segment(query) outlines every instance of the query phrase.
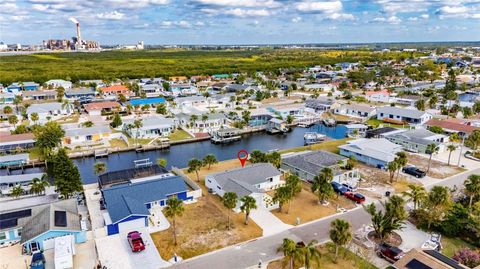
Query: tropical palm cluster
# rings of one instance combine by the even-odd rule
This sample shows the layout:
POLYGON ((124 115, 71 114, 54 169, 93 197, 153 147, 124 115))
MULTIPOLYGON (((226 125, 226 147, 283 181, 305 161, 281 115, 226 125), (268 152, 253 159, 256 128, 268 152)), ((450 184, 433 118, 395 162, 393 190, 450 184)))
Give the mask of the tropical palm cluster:
POLYGON ((200 180, 199 175, 198 171, 199 172, 202 167, 208 167, 208 169, 210 169, 212 164, 213 165, 219 162, 217 160, 214 154, 208 154, 201 160, 194 158, 188 161, 188 165, 187 163, 188 169, 188 173, 196 172, 196 176, 198 183, 200 180))

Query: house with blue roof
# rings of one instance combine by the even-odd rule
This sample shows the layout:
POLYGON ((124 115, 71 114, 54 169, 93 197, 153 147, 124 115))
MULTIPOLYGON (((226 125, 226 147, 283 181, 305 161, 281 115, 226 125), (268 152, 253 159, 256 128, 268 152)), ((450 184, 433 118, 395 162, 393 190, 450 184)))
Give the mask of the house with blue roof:
POLYGON ((39 84, 34 82, 15 82, 17 83, 13 83, 7 87, 7 92, 17 93, 18 92, 23 91, 38 90, 39 88, 39 84))
POLYGON ((152 170, 148 167, 138 173, 137 169, 130 169, 102 174, 99 178, 101 182, 103 199, 107 212, 104 216, 107 234, 112 235, 122 232, 127 232, 144 227, 148 227, 148 219, 150 215, 150 209, 157 207, 161 208, 165 206, 168 199, 172 197, 176 197, 180 200, 185 201, 190 201, 197 197, 191 187, 186 183, 182 177, 170 173, 163 168, 156 166, 151 166, 152 170), (162 169, 162 174, 157 174, 146 176, 144 174, 150 171, 157 172, 162 169), (140 174, 144 177, 134 178, 136 174, 140 174), (106 187, 106 182, 111 183, 106 187), (122 183, 118 184, 119 179, 122 183), (130 176, 130 179, 125 178, 130 176))

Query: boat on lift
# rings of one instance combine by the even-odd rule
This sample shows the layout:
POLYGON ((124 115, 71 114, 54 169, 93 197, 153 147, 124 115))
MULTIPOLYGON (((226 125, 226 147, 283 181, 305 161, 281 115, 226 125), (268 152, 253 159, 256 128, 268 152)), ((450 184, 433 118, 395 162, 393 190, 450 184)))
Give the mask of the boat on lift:
POLYGON ((316 144, 322 142, 326 140, 326 135, 314 132, 306 132, 304 136, 304 145, 309 145, 316 144))

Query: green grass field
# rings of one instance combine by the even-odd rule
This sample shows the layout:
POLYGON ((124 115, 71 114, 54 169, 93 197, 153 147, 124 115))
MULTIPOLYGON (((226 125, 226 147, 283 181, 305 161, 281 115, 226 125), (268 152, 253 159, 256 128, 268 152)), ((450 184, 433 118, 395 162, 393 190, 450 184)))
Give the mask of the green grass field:
POLYGON ((397 52, 381 53, 363 50, 351 51, 331 51, 292 49, 265 49, 221 50, 154 50, 132 51, 108 51, 97 53, 65 52, 24 55, 2 56, 0 62, 0 83, 7 84, 17 81, 34 81, 42 83, 50 79, 67 79, 75 82, 81 79, 104 79, 123 78, 162 77, 181 75, 210 75, 218 73, 227 73, 265 71, 276 71, 280 68, 288 68, 292 67, 303 68, 309 66, 342 62, 364 61, 368 62, 389 59, 409 58, 410 54, 397 52))

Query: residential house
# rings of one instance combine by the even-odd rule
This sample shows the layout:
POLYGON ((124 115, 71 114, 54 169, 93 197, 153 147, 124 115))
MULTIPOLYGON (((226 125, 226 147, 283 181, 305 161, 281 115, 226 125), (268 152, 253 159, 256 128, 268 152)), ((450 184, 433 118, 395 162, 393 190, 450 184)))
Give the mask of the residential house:
POLYGON ((360 138, 360 139, 349 141, 344 145, 339 146, 340 151, 340 155, 347 157, 353 156, 357 160, 366 164, 380 168, 386 168, 390 162, 394 160, 396 156, 396 153, 402 150, 402 146, 393 143, 384 138, 374 138, 370 139, 360 138))
POLYGON ((133 91, 132 93, 126 86, 122 85, 112 85, 114 86, 105 87, 101 88, 101 91, 104 97, 108 99, 117 99, 120 94, 128 98, 133 95, 133 91))
POLYGON ((193 95, 198 94, 198 90, 194 85, 189 83, 184 83, 186 84, 174 84, 170 85, 169 90, 172 94, 173 96, 188 95, 193 95))
POLYGON ((79 88, 67 89, 65 92, 65 97, 72 100, 92 99, 95 97, 96 93, 94 88, 86 87, 83 87, 79 88))
POLYGON ((142 124, 141 128, 129 128, 134 124, 135 119, 124 120, 122 128, 132 137, 141 138, 155 138, 160 136, 164 137, 168 137, 172 133, 173 133, 176 128, 176 123, 174 119, 170 118, 166 118, 158 116, 152 116, 150 117, 141 118, 142 124))
POLYGON ((186 181, 181 177, 168 172, 165 168, 157 165, 139 166, 135 168, 109 172, 100 175, 99 180, 104 204, 107 210, 104 214, 107 235, 112 235, 127 232, 149 226, 149 222, 156 223, 154 215, 163 214, 158 210, 165 206, 168 199, 175 196, 178 200, 194 202, 196 198, 201 197, 201 189, 191 181, 186 181))
POLYGON ((461 121, 457 121, 454 119, 432 119, 428 121, 424 124, 428 127, 426 128, 431 128, 435 126, 440 127, 443 129, 444 133, 449 135, 455 133, 459 134, 461 137, 465 137, 469 135, 474 131, 476 130, 480 130, 480 127, 476 127, 471 125, 466 124, 466 123, 461 121))
POLYGON ((45 82, 46 85, 50 87, 57 88, 61 87, 65 89, 65 90, 73 88, 72 87, 72 82, 60 79, 55 79, 53 80, 49 80, 45 82))
POLYGON ((413 109, 402 108, 389 106, 385 106, 383 107, 377 108, 377 119, 382 120, 386 122, 397 124, 422 125, 433 118, 431 114, 426 112, 413 109))
POLYGON ((398 96, 393 98, 393 102, 400 105, 403 105, 411 107, 415 107, 415 105, 418 101, 422 99, 422 96, 416 95, 404 95, 402 96, 398 96))
POLYGON ((399 260, 394 263, 392 267, 396 269, 469 269, 469 267, 463 265, 439 252, 435 250, 414 248, 408 252, 399 260))
POLYGON ((107 86, 105 85, 107 84, 102 81, 104 80, 79 80, 79 84, 83 86, 92 86, 96 88, 99 88, 107 86))
POLYGON ((383 134, 391 132, 397 130, 397 128, 391 127, 379 127, 381 128, 371 129, 366 131, 365 139, 366 138, 382 138, 382 136, 383 134))
POLYGON ((303 87, 305 90, 306 91, 314 91, 327 92, 331 92, 335 91, 336 87, 335 85, 331 84, 324 84, 317 83, 313 84, 307 84, 303 85, 303 87))
POLYGON ((292 116, 296 118, 300 118, 304 116, 305 109, 305 105, 303 104, 290 104, 286 105, 280 105, 267 107, 267 110, 275 115, 279 116, 280 117, 285 120, 288 116, 292 116))
POLYGON ((440 152, 444 151, 446 144, 449 140, 448 136, 441 134, 437 134, 425 129, 415 129, 409 130, 401 129, 397 129, 397 130, 382 134, 383 137, 392 142, 396 144, 400 145, 407 151, 421 153, 426 153, 427 148, 429 144, 434 144, 438 147, 440 152))
POLYGON ((38 90, 39 88, 39 84, 34 82, 17 82, 11 84, 6 88, 7 92, 16 93, 23 91, 38 90))
POLYGON ((54 248, 54 244, 55 238, 63 236, 70 235, 74 238, 74 243, 81 243, 86 242, 86 232, 81 226, 81 221, 77 206, 77 199, 71 199, 55 201, 49 201, 40 197, 30 197, 32 198, 22 199, 21 203, 17 200, 9 202, 3 204, 0 213, 0 244, 4 245, 16 243, 20 242, 23 254, 30 254, 34 252, 43 251, 54 248))
POLYGON ((316 99, 307 99, 305 102, 305 107, 308 108, 312 109, 317 113, 326 111, 330 111, 333 107, 335 103, 335 100, 332 98, 318 98, 316 99))
POLYGON ((112 112, 116 110, 120 110, 121 108, 121 104, 115 101, 106 101, 104 102, 96 102, 85 104, 83 106, 85 110, 89 115, 94 116, 98 116, 102 114, 103 113, 108 113, 112 112))
POLYGON ((361 174, 355 169, 349 170, 341 169, 346 163, 349 158, 325 151, 306 151, 304 152, 290 154, 283 157, 280 169, 298 176, 303 180, 310 182, 313 182, 314 178, 319 175, 322 169, 327 168, 331 169, 333 173, 333 181, 340 183, 347 183, 352 186, 356 186, 361 174))
POLYGON ((369 102, 373 102, 390 103, 390 93, 386 90, 382 90, 380 91, 367 91, 366 94, 366 98, 369 102))
POLYGON ((30 159, 29 158, 29 154, 27 153, 22 153, 20 154, 10 155, 6 155, 0 156, 0 168, 4 168, 12 166, 22 166, 29 163, 30 159))
POLYGON ((190 129, 195 132, 202 132, 202 133, 215 131, 219 129, 228 125, 228 121, 225 115, 222 113, 197 114, 191 114, 181 113, 176 115, 176 117, 179 121, 179 124, 185 127, 190 129), (196 120, 192 121, 192 115, 196 115, 196 120), (207 116, 204 120, 203 115, 207 116))
POLYGON ((211 108, 209 99, 203 96, 191 96, 187 97, 179 97, 174 99, 175 104, 176 102, 176 107, 185 113, 188 113, 193 109, 200 111, 208 112, 211 108))
POLYGON ((13 102, 15 98, 15 94, 8 92, 3 92, 5 93, 0 93, 0 104, 13 104, 13 102))
MULTIPOLYGON (((240 201, 241 197, 250 196, 254 198, 258 209, 268 208, 269 209, 275 207, 270 196, 265 192, 267 191, 275 189, 283 185, 284 181, 281 178, 281 172, 269 163, 255 163, 257 164, 248 165, 244 167, 228 170, 221 172, 207 175, 205 178, 206 187, 212 192, 222 197, 227 192, 235 192, 240 201)), ((238 202, 235 210, 239 211, 241 202, 238 202)))
POLYGON ((29 120, 33 123, 32 116, 33 112, 38 114, 38 123, 44 123, 50 120, 55 120, 62 117, 69 116, 73 113, 73 105, 69 103, 64 104, 57 102, 47 103, 33 104, 28 107, 26 111, 29 120))
POLYGON ((57 92, 54 90, 33 90, 31 91, 26 91, 22 92, 22 96, 23 100, 32 100, 36 101, 53 100, 57 99, 57 92))
POLYGON ((245 91, 250 89, 251 87, 247 85, 237 84, 228 84, 222 89, 225 90, 227 92, 240 92, 245 91))
POLYGON ((146 96, 149 97, 156 97, 163 94, 164 92, 163 86, 158 84, 145 84, 140 86, 143 92, 145 92, 146 96))
POLYGON ((66 147, 84 146, 97 144, 99 143, 103 143, 109 140, 111 136, 112 132, 109 125, 98 125, 97 126, 87 127, 77 127, 71 128, 65 127, 65 134, 62 141, 62 145, 66 147))
POLYGON ((337 114, 352 117, 363 118, 367 119, 373 117, 376 113, 376 108, 371 106, 355 104, 346 104, 335 108, 334 113, 337 114))
POLYGON ((143 105, 156 106, 162 104, 166 105, 168 104, 163 97, 157 97, 155 98, 144 98, 132 99, 128 102, 133 106, 145 106, 143 105))
POLYGON ((30 174, 24 174, 8 175, 4 175, 0 177, 0 197, 3 196, 11 195, 12 191, 14 187, 20 186, 24 192, 30 194, 30 190, 32 181, 36 178, 40 179, 45 174, 41 173, 32 173, 30 174))
POLYGON ((34 147, 35 142, 33 133, 15 134, 10 134, 10 132, 5 133, 1 132, 0 135, 0 153, 4 153, 9 154, 29 149, 34 147))

